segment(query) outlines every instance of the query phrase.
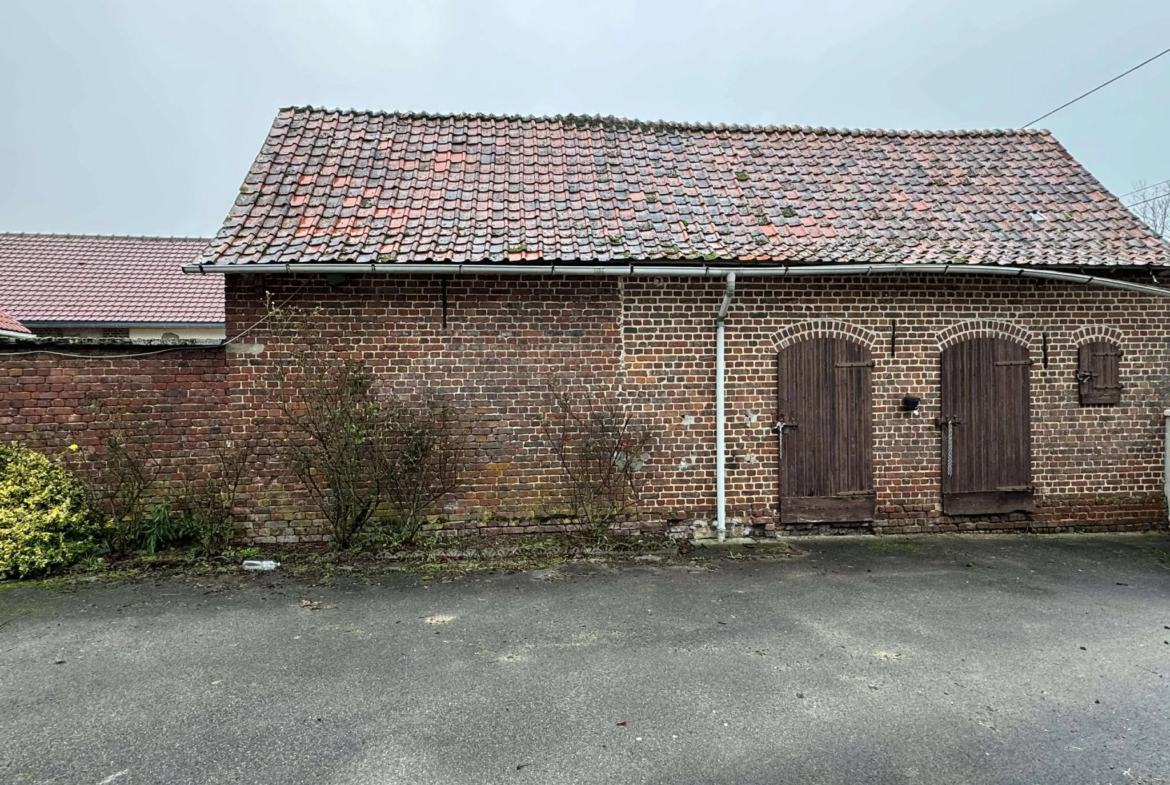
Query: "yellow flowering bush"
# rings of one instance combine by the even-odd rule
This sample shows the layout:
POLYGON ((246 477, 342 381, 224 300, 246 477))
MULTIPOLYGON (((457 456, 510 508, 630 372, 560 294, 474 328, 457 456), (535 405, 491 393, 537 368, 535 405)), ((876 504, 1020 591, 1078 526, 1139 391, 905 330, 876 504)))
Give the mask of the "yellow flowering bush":
POLYGON ((79 478, 59 463, 18 443, 0 449, 0 578, 10 577, 21 578, 44 574, 66 567, 94 551, 102 538, 101 517, 91 507, 86 487, 79 478))

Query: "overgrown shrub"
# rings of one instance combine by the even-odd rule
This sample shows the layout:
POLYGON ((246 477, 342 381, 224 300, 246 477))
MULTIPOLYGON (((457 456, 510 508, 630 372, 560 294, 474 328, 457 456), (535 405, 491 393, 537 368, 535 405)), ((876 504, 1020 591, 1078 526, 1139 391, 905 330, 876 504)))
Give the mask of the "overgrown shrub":
POLYGON ((107 439, 107 456, 113 460, 99 476, 111 485, 94 484, 93 497, 99 499, 111 518, 107 531, 107 539, 111 552, 124 555, 138 550, 152 554, 162 550, 190 547, 197 556, 208 557, 220 555, 228 548, 235 533, 234 513, 245 469, 254 455, 248 446, 219 442, 209 458, 211 476, 200 480, 195 473, 203 467, 202 463, 186 463, 182 479, 158 480, 157 459, 145 466, 141 453, 126 448, 122 437, 116 435, 107 439))
POLYGON ((451 402, 432 396, 427 396, 421 401, 394 400, 386 406, 388 413, 388 443, 379 458, 389 463, 380 470, 383 477, 383 494, 388 513, 382 520, 382 525, 392 544, 413 542, 437 503, 458 488, 468 439, 467 425, 451 402))
POLYGON ((113 555, 124 556, 140 550, 151 554, 171 548, 192 547, 198 556, 217 556, 229 546, 235 530, 233 515, 244 471, 254 455, 249 447, 224 440, 214 441, 211 454, 206 460, 177 462, 168 468, 168 447, 157 438, 151 421, 128 425, 128 414, 121 410, 110 410, 101 399, 92 408, 106 427, 101 450, 78 454, 79 473, 85 477, 95 506, 106 516, 106 544, 113 555))
POLYGON ((21 578, 45 574, 68 566, 95 551, 102 536, 101 516, 91 507, 86 485, 59 462, 17 443, 0 449, 0 576, 21 578))
POLYGON ((290 465, 324 515, 335 546, 349 549, 366 530, 377 527, 381 538, 393 546, 411 542, 439 500, 458 486, 467 428, 451 404, 429 396, 421 402, 401 398, 377 386, 377 378, 362 360, 340 356, 324 343, 317 325, 319 311, 287 312, 270 307, 269 316, 274 333, 290 348, 288 361, 274 365, 275 398, 290 465))
POLYGON ((149 432, 134 432, 123 426, 120 417, 107 414, 110 429, 102 441, 105 452, 99 456, 90 456, 93 468, 87 473, 95 505, 104 513, 108 522, 107 540, 111 553, 124 555, 142 547, 145 540, 150 537, 151 517, 156 514, 160 491, 158 482, 162 469, 162 456, 158 454, 149 432))
POLYGON ((223 553, 230 544, 235 532, 234 510, 238 501, 244 474, 254 454, 248 444, 219 443, 214 453, 216 463, 213 476, 201 482, 185 481, 177 501, 179 524, 177 530, 193 547, 199 556, 214 556, 223 553))
POLYGON ((576 520, 599 537, 607 536, 613 525, 631 516, 638 507, 645 478, 644 467, 650 459, 657 432, 630 407, 614 397, 598 396, 583 390, 572 390, 554 379, 548 385, 552 406, 542 422, 543 431, 549 440, 567 482, 568 501, 576 520))

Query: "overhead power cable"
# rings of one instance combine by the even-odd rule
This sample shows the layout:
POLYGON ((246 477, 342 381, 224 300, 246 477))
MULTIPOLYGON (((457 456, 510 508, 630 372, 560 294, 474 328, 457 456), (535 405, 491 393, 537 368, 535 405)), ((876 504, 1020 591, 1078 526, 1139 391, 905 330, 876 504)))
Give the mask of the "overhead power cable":
POLYGON ((1158 199, 1166 198, 1167 195, 1163 194, 1159 194, 1131 204, 1123 205, 1128 209, 1157 200, 1158 199))
POLYGON ((1145 191, 1170 183, 1170 178, 1150 185, 1140 187, 1118 197, 1120 199, 1124 199, 1135 194, 1145 191))
POLYGON ((1074 104, 1105 87, 1122 78, 1136 71, 1170 52, 1170 47, 1161 52, 1101 84, 1043 115, 1021 126, 1025 128, 1033 125, 1074 104))

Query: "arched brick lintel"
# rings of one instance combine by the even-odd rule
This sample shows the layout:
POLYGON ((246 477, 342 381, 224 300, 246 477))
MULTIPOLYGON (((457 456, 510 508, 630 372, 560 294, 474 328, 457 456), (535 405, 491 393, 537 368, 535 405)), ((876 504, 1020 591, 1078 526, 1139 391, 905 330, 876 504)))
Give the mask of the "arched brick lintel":
POLYGON ((951 346, 969 339, 986 337, 1004 339, 1034 350, 1034 337, 1030 331, 1023 327, 1009 322, 993 320, 970 320, 955 324, 938 333, 938 349, 940 353, 951 346))
POLYGON ((1071 342, 1074 347, 1078 347, 1086 343, 1094 341, 1108 341, 1119 347, 1123 344, 1123 335, 1120 329, 1108 325, 1084 325, 1071 334, 1071 342))
POLYGON ((878 346, 878 336, 872 331, 852 323, 840 320, 824 319, 816 319, 796 323, 785 327, 773 335, 771 339, 775 350, 779 350, 803 340, 814 338, 839 338, 863 345, 871 352, 875 352, 878 346))

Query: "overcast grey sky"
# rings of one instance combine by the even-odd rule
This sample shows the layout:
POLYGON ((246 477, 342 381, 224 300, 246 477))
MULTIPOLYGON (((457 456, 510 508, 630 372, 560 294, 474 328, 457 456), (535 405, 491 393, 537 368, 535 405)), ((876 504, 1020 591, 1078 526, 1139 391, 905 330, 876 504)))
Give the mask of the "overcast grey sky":
MULTIPOLYGON (((1170 3, 1165 0, 723 0, 329 0, 117 0, 0 0, 0 231, 186 235, 212 235, 226 213, 278 107, 293 104, 367 109, 538 114, 581 113, 689 121, 928 129, 1019 126, 1170 45, 1170 3)), ((1170 66, 1170 55, 1043 122, 1115 194, 1170 177, 1170 66)))

